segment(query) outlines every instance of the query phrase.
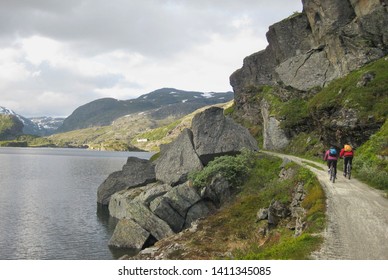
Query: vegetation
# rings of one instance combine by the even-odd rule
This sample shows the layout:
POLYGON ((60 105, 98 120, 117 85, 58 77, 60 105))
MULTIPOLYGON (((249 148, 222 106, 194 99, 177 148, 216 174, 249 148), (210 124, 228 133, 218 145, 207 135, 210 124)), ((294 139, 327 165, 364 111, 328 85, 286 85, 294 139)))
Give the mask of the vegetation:
MULTIPOLYGON (((241 183, 238 194, 232 202, 221 209, 215 214, 200 222, 196 232, 187 231, 177 240, 172 241, 184 243, 185 250, 178 249, 169 255, 169 259, 305 259, 309 259, 311 253, 321 246, 322 239, 319 235, 325 227, 325 196, 319 183, 311 172, 292 163, 288 164, 285 168, 294 170, 295 177, 283 180, 278 177, 282 160, 260 154, 253 157, 249 157, 249 161, 252 165, 248 176, 241 174, 239 179, 233 181, 241 183), (299 183, 303 183, 307 194, 302 205, 308 211, 305 219, 306 225, 304 233, 298 237, 294 237, 294 231, 287 228, 287 220, 283 221, 275 228, 271 230, 264 236, 257 233, 266 221, 256 222, 257 211, 261 208, 267 208, 272 200, 279 200, 285 203, 290 203, 293 191, 299 183)), ((217 166, 222 163, 224 172, 234 174, 236 160, 229 157, 219 158, 217 166), (229 167, 230 171, 225 171, 229 167)), ((162 241, 161 246, 169 246, 168 241, 162 241)), ((248 155, 241 156, 240 160, 248 155)))
POLYGON ((388 192, 388 121, 386 121, 382 128, 365 143, 359 148, 355 152, 355 157, 353 163, 355 173, 358 178, 377 188, 382 189, 388 192))
POLYGON ((321 111, 330 108, 351 108, 357 111, 357 114, 361 122, 365 122, 369 119, 373 118, 377 122, 384 122, 388 114, 388 96, 387 92, 388 86, 388 56, 369 64, 356 71, 351 72, 350 74, 343 78, 338 79, 332 82, 309 100, 308 105, 309 111, 321 111), (360 86, 360 83, 364 80, 367 86, 360 86), (372 78, 370 82, 367 78, 368 76, 372 78))
POLYGON ((210 182, 212 178, 219 174, 224 178, 225 178, 233 185, 237 186, 241 184, 244 177, 248 176, 253 165, 254 153, 247 150, 243 150, 242 153, 236 156, 222 156, 215 159, 208 164, 203 170, 191 173, 188 178, 192 180, 194 187, 203 187, 207 186, 210 182))
POLYGON ((2 141, 0 141, 0 146, 7 147, 51 147, 55 146, 50 140, 46 138, 33 135, 21 135, 12 140, 2 141))

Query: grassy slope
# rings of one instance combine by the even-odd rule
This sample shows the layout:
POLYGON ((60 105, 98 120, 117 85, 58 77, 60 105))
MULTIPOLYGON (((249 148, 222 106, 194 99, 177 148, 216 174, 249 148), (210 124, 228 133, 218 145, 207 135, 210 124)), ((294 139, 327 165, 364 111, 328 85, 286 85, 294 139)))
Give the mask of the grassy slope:
POLYGON ((243 185, 235 199, 216 213, 204 220, 200 221, 196 231, 186 231, 177 238, 167 239, 161 241, 156 245, 161 248, 171 248, 173 243, 177 249, 173 251, 169 250, 167 258, 172 259, 309 259, 311 253, 320 246, 322 239, 319 234, 325 226, 325 196, 319 183, 311 172, 294 164, 290 164, 286 167, 294 170, 296 175, 292 178, 285 180, 280 180, 278 176, 280 170, 281 160, 261 155, 256 159, 255 165, 248 179, 243 185), (299 182, 303 182, 307 195, 302 205, 307 209, 306 226, 304 233, 298 237, 294 237, 294 232, 286 227, 288 220, 283 221, 279 225, 264 236, 258 233, 259 229, 265 226, 266 221, 256 222, 256 215, 259 209, 268 207, 271 201, 275 199, 290 203, 292 191, 299 182))

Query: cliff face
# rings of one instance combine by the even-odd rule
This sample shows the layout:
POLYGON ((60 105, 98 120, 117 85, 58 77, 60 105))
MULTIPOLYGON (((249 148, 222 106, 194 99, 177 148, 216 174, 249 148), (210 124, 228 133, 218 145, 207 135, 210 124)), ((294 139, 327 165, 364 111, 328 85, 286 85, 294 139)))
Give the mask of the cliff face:
MULTIPOLYGON (((269 44, 266 49, 248 56, 244 60, 242 68, 234 72, 230 77, 230 81, 235 93, 235 109, 238 117, 263 127, 264 143, 264 148, 271 149, 280 149, 286 147, 292 133, 279 131, 281 119, 275 120, 267 111, 271 111, 271 105, 262 93, 263 86, 269 86, 279 88, 274 94, 284 103, 297 97, 303 99, 315 94, 334 80, 345 76, 351 72, 373 61, 380 59, 388 54, 388 23, 387 0, 302 0, 303 6, 303 12, 292 16, 271 26, 266 35, 269 44), (276 131, 275 136, 268 131, 268 127, 276 131), (284 143, 275 145, 267 143, 284 143)), ((336 130, 326 137, 335 139, 332 143, 339 144, 341 139, 336 139, 336 130)), ((304 127, 320 126, 311 119, 304 123, 304 127)))
POLYGON ((269 29, 266 36, 269 43, 267 48, 244 59, 243 67, 231 75, 230 81, 236 94, 243 94, 247 87, 261 85, 285 85, 301 90, 308 90, 317 86, 324 86, 332 80, 343 76, 369 62, 382 57, 388 53, 388 19, 386 5, 379 0, 347 0, 343 1, 335 0, 303 0, 303 12, 273 25, 269 29))

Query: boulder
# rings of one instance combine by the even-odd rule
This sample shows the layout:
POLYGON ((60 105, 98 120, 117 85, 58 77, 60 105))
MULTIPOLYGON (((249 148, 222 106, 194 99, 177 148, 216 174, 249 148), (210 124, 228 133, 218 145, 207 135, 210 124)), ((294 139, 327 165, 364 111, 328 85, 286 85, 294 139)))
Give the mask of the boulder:
POLYGON ((212 180, 210 184, 202 189, 201 193, 201 197, 206 200, 210 200, 218 209, 221 206, 230 199, 231 195, 231 186, 227 179, 222 176, 221 174, 217 174, 212 180))
POLYGON ((156 200, 152 203, 150 207, 151 211, 161 219, 167 223, 175 233, 177 233, 181 231, 184 225, 185 221, 185 217, 182 217, 168 202, 168 200, 163 197, 157 200, 156 200))
POLYGON ((133 188, 150 183, 156 181, 155 171, 155 167, 153 163, 148 160, 136 158, 137 157, 129 157, 126 164, 123 167, 121 171, 118 171, 111 174, 108 177, 99 187, 97 193, 97 202, 104 205, 108 205, 112 194, 124 189, 133 188))
POLYGON ((173 143, 165 146, 160 156, 156 161, 155 171, 157 179, 173 186, 183 183, 187 180, 187 176, 189 172, 201 170, 203 166, 196 153, 193 147, 193 136, 191 131, 186 128, 182 132, 173 143))
POLYGON ((287 206, 279 201, 276 200, 272 202, 271 203, 268 209, 268 224, 272 226, 276 226, 279 222, 281 220, 291 215, 290 211, 287 206))
POLYGON ((173 235, 174 233, 167 223, 158 217, 153 213, 152 213, 150 209, 143 204, 139 202, 132 202, 127 209, 126 216, 125 218, 133 219, 140 226, 151 234, 156 240, 160 240, 165 237, 173 235))
POLYGON ((251 150, 257 150, 258 148, 256 140, 252 136, 246 128, 236 123, 231 119, 224 116, 223 109, 216 107, 212 107, 204 111, 195 115, 192 121, 192 129, 194 137, 194 148, 202 163, 205 165, 216 157, 224 155, 233 155, 239 153, 244 148, 251 150))
POLYGON ((109 241, 108 245, 114 247, 123 248, 127 248, 139 250, 143 248, 147 241, 150 237, 150 233, 145 230, 132 220, 128 219, 121 219, 118 223, 110 240, 109 241))
POLYGON ((190 228, 193 223, 194 222, 199 219, 207 216, 212 212, 210 207, 208 206, 209 205, 202 200, 197 203, 191 206, 187 211, 185 223, 183 229, 185 229, 190 228))
POLYGON ((269 110, 270 107, 267 101, 264 98, 261 103, 261 112, 263 120, 263 148, 269 150, 280 150, 288 146, 290 141, 286 135, 285 131, 280 127, 280 122, 274 117, 270 115, 269 110))
POLYGON ((158 217, 167 222, 167 223, 175 232, 179 232, 186 227, 191 224, 191 222, 198 218, 202 217, 209 212, 207 206, 202 204, 197 203, 200 202, 201 198, 194 188, 187 183, 179 185, 173 188, 162 197, 152 203, 150 207, 153 213, 155 213, 158 217), (194 207, 195 204, 199 204, 198 205, 194 207))
POLYGON ((132 202, 138 202, 142 203, 147 206, 149 206, 153 200, 154 200, 158 197, 162 196, 170 190, 171 186, 164 184, 156 183, 152 183, 145 186, 126 190, 119 191, 112 195, 110 200, 109 207, 109 214, 113 217, 120 219, 126 217, 127 209, 132 202))

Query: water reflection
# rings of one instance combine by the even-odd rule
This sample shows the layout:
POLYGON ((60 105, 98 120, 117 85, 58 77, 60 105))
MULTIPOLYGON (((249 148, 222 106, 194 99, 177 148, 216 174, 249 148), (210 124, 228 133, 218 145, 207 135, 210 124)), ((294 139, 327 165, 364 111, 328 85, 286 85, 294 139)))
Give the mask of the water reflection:
MULTIPOLYGON (((124 252, 109 249, 108 242, 118 221, 109 216, 107 209, 96 209, 97 189, 110 173, 121 170, 128 157, 136 154, 124 153, 120 154, 81 150, 51 149, 0 148, 0 259, 68 259, 72 260, 91 259, 98 259, 102 260, 119 258, 124 252)), ((150 154, 142 153, 143 158, 149 158, 150 154)))

